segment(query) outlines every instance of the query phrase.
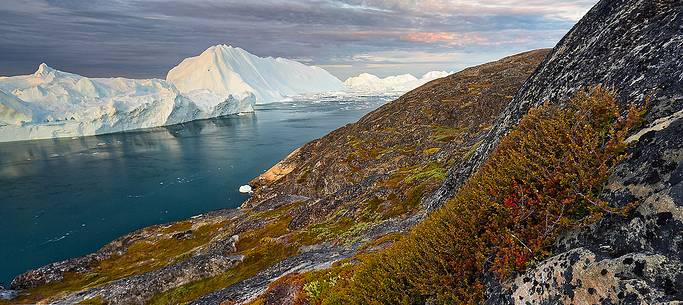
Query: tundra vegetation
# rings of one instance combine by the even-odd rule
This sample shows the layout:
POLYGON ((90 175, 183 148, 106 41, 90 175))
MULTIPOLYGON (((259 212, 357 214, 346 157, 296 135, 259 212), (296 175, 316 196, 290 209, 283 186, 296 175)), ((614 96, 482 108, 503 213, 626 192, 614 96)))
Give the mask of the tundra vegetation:
POLYGON ((360 255, 352 260, 340 262, 328 270, 312 272, 288 278, 302 282, 306 298, 313 304, 423 304, 428 301, 444 304, 478 304, 484 297, 483 277, 490 275, 503 279, 513 273, 521 271, 549 255, 552 244, 560 233, 571 228, 591 223, 606 213, 624 213, 629 208, 615 209, 599 197, 609 174, 616 164, 625 157, 627 133, 639 125, 644 109, 634 106, 622 111, 616 102, 613 93, 599 86, 576 95, 564 105, 545 104, 530 111, 515 129, 502 139, 495 151, 475 175, 471 177, 456 196, 401 238, 383 251, 360 255))

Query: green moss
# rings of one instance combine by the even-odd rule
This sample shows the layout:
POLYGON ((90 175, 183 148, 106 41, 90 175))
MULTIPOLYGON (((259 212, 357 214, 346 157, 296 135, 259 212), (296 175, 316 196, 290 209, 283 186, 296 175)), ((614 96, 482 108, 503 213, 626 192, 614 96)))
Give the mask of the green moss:
POLYGON ((404 215, 415 210, 419 205, 421 199, 424 193, 426 186, 425 182, 418 185, 408 189, 405 195, 406 199, 402 201, 396 202, 392 204, 390 209, 384 213, 383 218, 387 219, 399 216, 404 215))
POLYGON ((470 148, 467 152, 462 158, 463 161, 469 160, 475 153, 479 147, 483 142, 483 140, 480 140, 470 147, 470 148))
POLYGON ((247 279, 275 264, 285 258, 295 254, 297 250, 296 248, 274 240, 265 240, 258 248, 252 249, 246 253, 245 260, 234 268, 220 275, 204 279, 175 288, 162 293, 155 296, 148 304, 182 304, 188 302, 215 291, 225 288, 242 280, 247 279))
POLYGON ((238 252, 242 252, 257 248, 264 238, 273 238, 281 236, 288 232, 288 224, 291 220, 291 215, 286 215, 267 224, 264 227, 249 231, 246 233, 241 235, 236 245, 238 252))
POLYGON ((343 217, 333 222, 329 222, 313 225, 308 231, 314 236, 314 240, 319 241, 324 241, 333 239, 338 237, 354 225, 355 221, 348 217, 343 217))
POLYGON ((219 275, 183 285, 162 293, 154 297, 150 304, 177 304, 187 302, 209 293, 229 286, 241 280, 248 278, 280 261, 296 253, 298 247, 282 238, 290 234, 287 226, 291 219, 291 215, 282 212, 292 207, 286 207, 279 210, 281 216, 274 219, 263 227, 249 231, 241 236, 237 244, 237 254, 244 255, 246 259, 234 268, 219 275))
POLYGON ((191 229, 192 227, 192 221, 188 220, 187 221, 183 221, 174 223, 164 228, 161 232, 165 234, 169 234, 173 233, 186 231, 191 229))
POLYGON ((410 174, 402 182, 410 184, 414 182, 431 180, 440 181, 444 180, 447 176, 447 172, 445 168, 441 167, 437 162, 432 162, 422 167, 413 169, 408 172, 410 174))
POLYGON ((372 222, 358 222, 343 232, 340 238, 345 244, 349 245, 359 241, 362 236, 368 229, 375 224, 372 222))
POLYGON ((82 302, 80 302, 76 304, 83 305, 105 305, 107 304, 102 297, 98 296, 96 296, 96 297, 81 301, 82 302))
POLYGON ((320 301, 320 298, 324 290, 325 291, 334 288, 339 277, 340 276, 335 276, 322 280, 314 280, 303 285, 303 289, 309 299, 316 303, 320 301))
MULTIPOLYGON (((63 280, 59 282, 41 286, 34 289, 30 289, 27 294, 20 297, 16 302, 31 303, 56 295, 92 288, 107 282, 157 269, 178 261, 196 248, 209 242, 227 223, 223 222, 218 222, 197 227, 189 238, 180 240, 166 236, 156 240, 142 240, 134 242, 122 255, 114 256, 100 262, 87 273, 66 273, 63 280)), ((187 224, 182 222, 160 230, 163 232, 173 232, 187 228, 187 224)))
POLYGON ((430 156, 435 154, 440 151, 440 148, 438 147, 432 147, 434 148, 430 148, 423 150, 422 155, 426 156, 430 156))
POLYGON ((442 126, 435 126, 430 138, 432 141, 443 142, 448 142, 453 140, 459 137, 463 134, 464 130, 462 128, 458 128, 442 126))

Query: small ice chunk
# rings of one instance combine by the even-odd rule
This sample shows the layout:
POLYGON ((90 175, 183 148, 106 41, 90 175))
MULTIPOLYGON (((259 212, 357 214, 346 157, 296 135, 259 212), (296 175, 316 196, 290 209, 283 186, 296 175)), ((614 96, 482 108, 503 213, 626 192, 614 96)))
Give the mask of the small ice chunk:
POLYGON ((243 185, 239 187, 239 192, 242 193, 252 193, 252 189, 251 186, 247 185, 243 185))

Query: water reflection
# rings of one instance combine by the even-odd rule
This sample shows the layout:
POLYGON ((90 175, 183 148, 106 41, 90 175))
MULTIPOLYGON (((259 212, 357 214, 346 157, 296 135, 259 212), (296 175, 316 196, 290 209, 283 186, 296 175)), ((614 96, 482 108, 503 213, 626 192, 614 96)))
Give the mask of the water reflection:
POLYGON ((268 168, 297 147, 338 127, 355 120, 386 101, 380 97, 353 101, 314 101, 259 105, 255 114, 232 116, 140 131, 73 139, 68 138, 5 143, 0 143, 0 220, 0 282, 8 282, 16 274, 47 263, 92 252, 107 242, 123 234, 144 226, 181 219, 215 209, 237 207, 246 197, 237 188, 268 168))

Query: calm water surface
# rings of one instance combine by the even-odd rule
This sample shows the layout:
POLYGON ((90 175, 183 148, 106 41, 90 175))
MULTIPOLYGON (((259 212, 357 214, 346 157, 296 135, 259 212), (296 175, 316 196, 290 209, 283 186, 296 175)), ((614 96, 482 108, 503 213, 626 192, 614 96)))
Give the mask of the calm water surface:
POLYGON ((247 197, 237 191, 239 187, 267 169, 294 149, 339 127, 354 121, 387 101, 385 97, 366 97, 343 101, 331 99, 258 105, 254 114, 193 122, 175 126, 134 132, 79 138, 0 143, 0 282, 7 284, 19 273, 52 262, 93 252, 111 240, 136 229, 153 224, 170 222, 217 209, 238 207, 247 197))

